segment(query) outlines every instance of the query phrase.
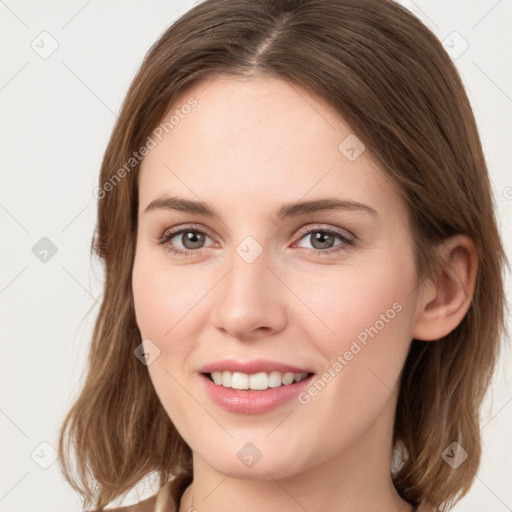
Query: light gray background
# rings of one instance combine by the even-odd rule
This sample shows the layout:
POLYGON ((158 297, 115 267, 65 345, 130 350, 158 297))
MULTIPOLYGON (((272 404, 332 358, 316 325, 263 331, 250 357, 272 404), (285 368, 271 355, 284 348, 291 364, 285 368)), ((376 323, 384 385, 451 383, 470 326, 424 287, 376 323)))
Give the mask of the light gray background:
MULTIPOLYGON (((79 500, 63 480, 54 456, 59 426, 81 384, 94 319, 97 314, 102 275, 100 266, 88 257, 95 222, 96 201, 92 195, 104 151, 124 95, 147 50, 171 22, 194 5, 195 1, 49 1, 45 2, 0 0, 0 106, 2 123, 0 209, 2 248, 0 255, 0 302, 2 339, 0 415, 0 512, 81 511, 79 500), (45 236, 57 247, 57 253, 43 262, 32 252, 35 245, 45 236), (51 56, 46 55, 57 43, 58 47, 51 56)), ((509 256, 511 247, 512 187, 511 159, 512 105, 511 48, 512 4, 510 0, 446 1, 408 0, 403 3, 421 18, 447 46, 462 76, 476 114, 497 200, 497 211, 509 256)), ((512 388, 505 372, 512 359, 507 348, 484 408, 482 426, 485 453, 471 493, 454 509, 458 512, 512 510, 512 443, 510 436, 512 421, 512 388)), ((130 494, 123 504, 133 503, 156 491, 142 484, 130 494)))

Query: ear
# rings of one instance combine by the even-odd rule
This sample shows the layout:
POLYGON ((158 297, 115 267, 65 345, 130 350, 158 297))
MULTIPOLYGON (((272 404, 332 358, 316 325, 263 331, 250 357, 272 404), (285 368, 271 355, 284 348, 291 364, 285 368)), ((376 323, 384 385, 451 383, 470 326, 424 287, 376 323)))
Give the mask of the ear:
POLYGON ((468 310, 472 300, 475 286, 478 261, 478 252, 472 239, 464 235, 455 235, 442 243, 438 249, 438 256, 445 264, 437 274, 423 283, 417 307, 417 316, 413 328, 413 335, 415 339, 427 341, 438 340, 453 331, 463 319, 468 310))

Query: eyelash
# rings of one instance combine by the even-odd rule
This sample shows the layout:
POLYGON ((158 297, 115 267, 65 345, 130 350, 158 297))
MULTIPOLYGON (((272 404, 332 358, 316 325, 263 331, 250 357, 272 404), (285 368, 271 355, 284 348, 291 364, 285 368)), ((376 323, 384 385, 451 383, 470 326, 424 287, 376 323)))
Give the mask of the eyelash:
MULTIPOLYGON (((329 234, 339 238, 343 243, 329 249, 324 250, 305 248, 301 248, 311 255, 322 255, 321 257, 342 251, 347 251, 355 245, 355 240, 349 238, 342 233, 331 228, 313 228, 306 231, 301 232, 299 240, 301 240, 308 235, 317 232, 329 234)), ((163 246, 171 253, 178 256, 197 256, 203 253, 203 248, 195 250, 184 250, 175 248, 169 243, 171 239, 185 232, 190 232, 199 233, 209 237, 209 235, 204 231, 191 226, 181 228, 169 232, 165 232, 162 236, 158 238, 158 244, 163 246)))

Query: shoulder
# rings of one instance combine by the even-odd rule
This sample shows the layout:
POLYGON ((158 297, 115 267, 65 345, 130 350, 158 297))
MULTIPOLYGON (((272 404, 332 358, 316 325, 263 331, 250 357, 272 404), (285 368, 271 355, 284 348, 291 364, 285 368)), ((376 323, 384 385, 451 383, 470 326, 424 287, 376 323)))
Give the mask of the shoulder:
MULTIPOLYGON (((171 507, 169 501, 171 486, 169 481, 169 483, 160 488, 157 494, 135 504, 116 508, 107 508, 103 509, 103 512, 174 512, 174 507, 171 507)), ((100 512, 96 510, 90 510, 86 512, 100 512)))
MULTIPOLYGON (((132 505, 115 508, 107 508, 103 509, 103 512, 155 512, 156 495, 132 505)), ((97 510, 89 510, 85 512, 100 512, 97 510)))
MULTIPOLYGON (((105 508, 102 512, 176 512, 179 507, 181 497, 186 489, 191 483, 193 479, 191 472, 185 472, 177 475, 160 488, 157 494, 135 504, 127 506, 115 508, 105 508)), ((97 510, 89 510, 85 512, 101 512, 97 510)))
POLYGON ((108 508, 104 509, 104 512, 154 512, 155 510, 156 499, 157 495, 156 495, 132 505, 116 508, 108 508))

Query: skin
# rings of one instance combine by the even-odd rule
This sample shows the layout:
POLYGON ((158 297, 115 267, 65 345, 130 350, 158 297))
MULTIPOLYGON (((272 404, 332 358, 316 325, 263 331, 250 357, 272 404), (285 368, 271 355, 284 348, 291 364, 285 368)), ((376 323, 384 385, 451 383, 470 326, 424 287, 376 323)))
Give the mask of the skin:
MULTIPOLYGON (((174 105, 173 111, 193 96, 199 104, 145 156, 140 169, 137 245, 132 280, 137 323, 143 339, 150 339, 161 352, 147 369, 165 411, 193 452, 194 481, 182 498, 180 512, 193 507, 200 512, 245 510, 250 511, 410 511, 412 506, 400 498, 392 484, 390 469, 392 430, 401 371, 412 339, 436 340, 456 327, 468 309, 474 286, 477 253, 471 240, 458 235, 438 249, 451 265, 453 275, 441 274, 437 280, 418 283, 407 211, 394 186, 364 152, 352 162, 337 147, 352 131, 326 103, 297 86, 272 77, 240 78, 220 76, 211 82, 192 85, 174 105), (226 411, 210 400, 200 385, 197 370, 206 363, 227 358, 242 360, 264 358, 308 368, 321 376, 366 328, 373 325, 397 302, 402 308, 307 405, 294 399, 268 413, 249 416, 226 411), (378 215, 360 211, 319 212, 271 222, 281 203, 327 197, 343 198, 370 206, 378 215), (157 241, 168 230, 193 224, 207 234, 199 254, 188 256, 175 255, 157 241), (219 214, 219 219, 165 209, 143 212, 152 200, 167 194, 207 202, 219 214), (355 239, 354 245, 325 256, 310 234, 301 234, 299 230, 333 228, 355 239), (248 235, 253 237, 264 252, 250 264, 235 250, 248 235), (249 441, 263 454, 250 469, 240 462, 236 452, 249 441)), ((176 248, 188 250, 181 234, 171 239, 176 248)), ((343 242, 335 237, 332 242, 339 247, 343 242)))

